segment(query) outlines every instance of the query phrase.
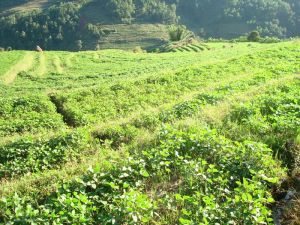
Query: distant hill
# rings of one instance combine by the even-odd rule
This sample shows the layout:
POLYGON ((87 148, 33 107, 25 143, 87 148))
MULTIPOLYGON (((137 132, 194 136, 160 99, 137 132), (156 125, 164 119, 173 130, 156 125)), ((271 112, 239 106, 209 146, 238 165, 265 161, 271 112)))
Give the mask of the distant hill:
POLYGON ((2 0, 0 3, 0 14, 1 16, 5 16, 10 15, 14 13, 27 12, 38 9, 38 10, 42 10, 47 8, 59 2, 59 0, 13 0, 2 0))
POLYGON ((185 25, 197 35, 203 38, 234 38, 245 34, 253 30, 257 30, 264 36, 274 36, 282 38, 300 35, 300 2, 296 0, 253 0, 237 1, 223 0, 221 5, 219 0, 108 0, 1 0, 0 5, 0 47, 11 47, 15 49, 33 49, 37 44, 48 50, 76 50, 114 48, 130 49, 139 46, 143 48, 152 48, 158 45, 166 44, 168 40, 168 25, 177 23, 185 25))

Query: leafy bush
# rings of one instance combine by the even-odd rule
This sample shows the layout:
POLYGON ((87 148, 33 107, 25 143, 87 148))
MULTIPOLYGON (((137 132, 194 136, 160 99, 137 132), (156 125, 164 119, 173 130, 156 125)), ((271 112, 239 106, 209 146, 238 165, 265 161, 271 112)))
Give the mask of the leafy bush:
POLYGON ((18 222, 26 223, 30 222, 57 223, 69 223, 110 224, 146 224, 163 220, 167 215, 171 224, 189 224, 198 223, 211 224, 221 220, 227 223, 243 221, 247 224, 270 222, 271 213, 266 205, 274 201, 266 190, 268 186, 277 183, 283 172, 272 158, 271 150, 260 144, 251 142, 235 143, 220 136, 214 131, 200 129, 182 130, 164 128, 160 135, 158 145, 135 154, 132 158, 114 164, 108 172, 101 171, 99 167, 90 170, 85 176, 72 182, 63 184, 59 190, 40 204, 35 203, 29 198, 16 195, 0 200, 1 212, 0 217, 3 222, 18 222), (154 189, 159 181, 165 181, 174 187, 167 189, 163 186, 158 190, 154 189), (149 190, 154 191, 154 195, 149 195, 149 190))
POLYGON ((248 35, 247 40, 253 42, 258 42, 260 39, 260 35, 258 31, 253 31, 248 35))
POLYGON ((133 138, 137 136, 138 132, 137 128, 131 125, 119 125, 111 127, 103 130, 98 130, 94 131, 94 135, 102 144, 106 142, 107 141, 111 142, 111 146, 114 148, 120 147, 121 144, 126 144, 130 142, 133 138))
POLYGON ((56 168, 69 161, 77 159, 82 153, 83 150, 87 150, 89 142, 88 134, 81 132, 72 132, 63 134, 48 138, 42 138, 38 139, 29 137, 20 139, 0 146, 0 179, 32 172, 36 172, 48 169, 56 168))
POLYGON ((252 139, 261 141, 267 144, 273 149, 275 154, 281 157, 290 168, 297 166, 295 161, 298 157, 296 147, 294 142, 297 136, 300 123, 300 109, 298 104, 300 100, 298 96, 300 96, 299 89, 299 82, 296 81, 294 84, 281 86, 265 94, 260 96, 254 100, 245 104, 235 106, 232 112, 227 120, 227 124, 224 129, 228 129, 233 134, 230 136, 239 140, 244 139, 252 139), (232 131, 235 129, 239 129, 243 129, 242 133, 232 131), (247 128, 248 132, 244 132, 247 128))
POLYGON ((47 97, 35 95, 25 95, 27 96, 20 97, 0 98, 0 102, 1 106, 0 111, 0 135, 4 135, 18 133, 20 134, 26 132, 36 133, 43 130, 48 129, 55 129, 64 127, 63 119, 61 115, 57 114, 55 106, 51 102, 47 97))

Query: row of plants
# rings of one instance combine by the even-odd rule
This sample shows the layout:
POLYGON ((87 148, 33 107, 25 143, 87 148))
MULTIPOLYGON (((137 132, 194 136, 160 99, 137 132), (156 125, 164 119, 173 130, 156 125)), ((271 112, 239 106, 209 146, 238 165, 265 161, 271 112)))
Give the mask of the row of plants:
POLYGON ((102 122, 112 119, 121 118, 126 116, 135 111, 143 110, 150 107, 159 107, 160 105, 173 102, 185 94, 206 87, 212 83, 222 81, 229 76, 235 76, 247 73, 251 71, 252 74, 258 71, 262 73, 270 72, 270 76, 283 76, 287 74, 295 73, 299 69, 299 65, 294 57, 298 52, 293 50, 286 48, 275 50, 262 52, 256 55, 249 55, 223 63, 192 67, 178 72, 165 74, 158 77, 151 77, 133 82, 126 82, 118 83, 112 86, 103 86, 77 91, 73 91, 70 93, 62 93, 54 94, 52 98, 62 106, 63 112, 72 122, 72 126, 80 126, 102 122), (253 67, 257 68, 254 71, 253 67))
POLYGON ((163 45, 163 46, 158 49, 155 49, 154 52, 201 52, 206 50, 210 50, 210 48, 204 44, 200 43, 199 42, 198 44, 196 40, 195 42, 197 43, 188 43, 183 44, 175 42, 176 43, 171 43, 163 45))
POLYGON ((162 111, 159 117, 162 122, 166 122, 175 121, 178 119, 182 119, 186 117, 189 117, 201 111, 201 108, 207 105, 216 105, 226 99, 234 95, 238 95, 254 87, 262 86, 267 85, 267 83, 275 80, 279 77, 271 73, 264 72, 264 74, 258 73, 257 75, 253 74, 252 75, 241 80, 231 81, 224 85, 221 85, 212 90, 208 93, 202 93, 197 95, 190 100, 179 103, 173 106, 171 109, 162 111))
MULTIPOLYGON (((201 107, 207 104, 214 104, 237 91, 249 88, 254 85, 262 84, 268 80, 274 78, 274 74, 266 75, 262 76, 253 74, 252 76, 246 77, 246 79, 234 82, 229 79, 216 84, 210 88, 210 94, 199 94, 190 101, 178 103, 171 110, 165 110, 157 115, 151 116, 145 115, 133 122, 134 126, 114 128, 110 130, 106 130, 95 135, 101 140, 112 139, 112 144, 114 148, 119 147, 121 143, 126 143, 137 136, 139 128, 145 128, 149 129, 157 127, 163 122, 169 122, 176 119, 180 119, 198 112, 201 107)), ((25 132, 35 133, 43 131, 56 130, 65 126, 63 122, 72 123, 67 114, 59 115, 56 111, 60 112, 64 111, 63 105, 60 105, 60 102, 56 102, 55 98, 50 99, 36 95, 30 95, 19 98, 2 98, 1 118, 3 122, 2 127, 6 134, 21 134, 25 132)), ((23 170, 17 167, 16 172, 11 172, 14 161, 19 162, 17 158, 8 160, 1 164, 8 165, 8 169, 4 166, 5 175, 2 176, 8 177, 12 175, 21 175, 29 171, 34 172, 31 168, 37 167, 41 170, 49 169, 42 164, 28 160, 31 164, 23 170)), ((167 80, 163 77, 159 78, 150 78, 135 83, 140 85, 147 84, 154 84, 165 85, 172 81, 172 79, 167 80)), ((10 150, 11 146, 18 146, 20 141, 20 144, 29 140, 25 137, 3 146, 3 152, 15 152, 16 149, 10 150)), ((35 139, 28 142, 30 143, 26 148, 25 152, 30 152, 31 148, 36 149, 36 146, 41 146, 48 145, 38 139, 35 139)), ((123 85, 114 85, 110 90, 117 91, 122 91, 123 85)), ((57 163, 53 163, 53 169, 58 165, 63 165, 65 161, 57 163)), ((184 76, 190 76, 191 71, 187 69, 183 72, 188 73, 184 76)), ((202 73, 196 67, 192 73, 202 73)), ((217 67, 208 65, 207 68, 216 70, 217 67)), ((77 154, 75 150, 70 153, 70 157, 77 154)), ((216 76, 220 78, 220 71, 217 69, 216 76)), ((226 72, 230 72, 230 67, 223 74, 227 76, 226 72)), ((243 59, 241 62, 232 61, 236 64, 243 63, 243 59)), ((211 81, 207 80, 207 85, 210 85, 211 81)), ((21 159, 26 162, 27 154, 25 159, 21 159)), ((206 72, 203 78, 206 79, 206 72)), ((212 77, 213 82, 216 78, 212 77)), ((238 68, 235 73, 239 72, 238 68)), ((13 154, 9 154, 13 157, 13 154)))
MULTIPOLYGON (((142 128, 150 129, 158 126, 162 123, 174 121, 191 116, 200 111, 201 108, 208 104, 213 105, 223 100, 233 94, 250 88, 256 85, 263 84, 274 77, 265 76, 263 80, 261 76, 253 76, 239 81, 231 82, 218 86, 208 94, 199 94, 191 100, 182 102, 177 104, 168 110, 164 110, 158 114, 151 115, 143 115, 139 118, 134 120, 132 125, 118 126, 95 132, 94 134, 100 141, 110 140, 112 148, 118 148, 121 144, 128 143, 137 136, 142 128)), ((53 138, 45 140, 25 138, 22 138, 4 145, 1 147, 3 155, 1 163, 2 169, 2 177, 6 177, 23 174, 27 172, 36 172, 40 170, 46 170, 57 166, 63 164, 70 159, 78 157, 81 153, 81 144, 85 143, 80 139, 76 141, 74 146, 72 145, 71 149, 65 149, 65 145, 58 141, 59 145, 51 145, 49 148, 49 143, 57 142, 58 139, 63 138, 64 141, 69 134, 65 137, 65 135, 61 136, 56 134, 53 138), (63 148, 59 149, 62 144, 63 148), (80 145, 76 147, 79 142, 80 145)), ((22 114, 26 111, 34 111, 42 114, 45 106, 41 104, 37 105, 33 98, 30 98, 31 101, 20 100, 13 105, 8 105, 4 107, 2 116, 9 118, 11 110, 18 115, 18 113, 22 114)), ((68 124, 73 122, 65 117, 64 119, 68 124)), ((60 105, 55 105, 58 107, 58 111, 62 110, 60 105)), ((72 136, 72 142, 74 137, 72 136)), ((83 146, 88 147, 84 144, 83 146)))
MULTIPOLYGON (((180 71, 185 68, 189 68, 192 65, 199 67, 213 62, 217 64, 233 58, 239 58, 257 51, 259 52, 269 49, 277 49, 288 46, 292 49, 297 48, 297 44, 291 43, 282 43, 278 45, 271 44, 265 45, 254 43, 249 47, 247 43, 240 43, 234 44, 234 48, 223 48, 224 44, 212 43, 206 44, 214 51, 204 51, 200 54, 193 52, 184 52, 175 54, 171 53, 159 54, 137 54, 116 50, 107 50, 99 52, 80 52, 76 53, 64 52, 43 52, 45 60, 44 67, 40 60, 35 60, 31 70, 20 73, 14 81, 13 85, 3 87, 3 92, 0 84, 1 94, 9 96, 17 92, 39 92, 44 91, 48 93, 51 91, 61 90, 69 92, 77 88, 86 89, 89 87, 104 86, 126 81, 133 80, 139 80, 153 75, 160 76, 164 73, 169 72, 174 74, 174 71, 180 71), (54 62, 62 67, 52 67, 54 62), (42 70, 43 76, 39 75, 40 68, 45 68, 42 70), (14 93, 6 94, 10 89, 14 93)), ((285 52, 291 50, 284 48, 285 52)), ((34 58, 38 59, 39 54, 34 58)))
POLYGON ((131 144, 133 142, 146 131, 155 132, 160 125, 166 123, 176 124, 178 121, 190 118, 194 119, 201 115, 201 111, 206 107, 217 106, 225 102, 230 98, 237 98, 242 95, 248 95, 247 93, 252 91, 252 88, 263 89, 259 91, 263 93, 263 92, 277 87, 282 81, 290 83, 296 75, 287 76, 283 79, 277 79, 270 74, 269 76, 263 76, 259 75, 235 81, 229 81, 210 89, 210 93, 203 93, 197 94, 189 100, 182 101, 157 111, 144 112, 125 122, 120 121, 120 123, 115 125, 110 124, 97 127, 92 129, 93 136, 100 140, 100 143, 104 144, 109 144, 113 149, 117 149, 125 145, 131 144))
POLYGON ((56 133, 54 136, 35 138, 37 137, 23 137, 0 145, 0 179, 6 179, 17 176, 46 170, 58 168, 67 162, 73 161, 77 161, 84 152, 92 151, 91 144, 91 138, 88 132, 84 130, 76 130, 78 131, 56 133))
POLYGON ((300 98, 300 81, 296 78, 292 84, 284 84, 277 88, 269 91, 248 102, 234 105, 232 112, 224 121, 224 133, 233 139, 240 140, 255 140, 265 143, 273 149, 274 149, 274 155, 282 159, 291 169, 295 168, 299 168, 300 158, 299 146, 297 144, 297 138, 299 134, 300 118, 300 110, 299 106, 300 98))
POLYGON ((182 130, 178 128, 163 127, 157 138, 157 144, 141 152, 132 153, 132 156, 122 162, 117 162, 107 171, 102 171, 100 167, 90 169, 85 176, 71 182, 65 183, 53 194, 40 202, 36 202, 29 196, 9 196, 1 200, 0 221, 6 224, 15 224, 19 223, 28 224, 100 224, 158 224, 209 224, 221 222, 240 224, 258 224, 272 221, 270 208, 266 207, 274 201, 267 189, 275 185, 284 174, 278 163, 272 159, 271 150, 264 145, 253 142, 240 143, 231 141, 221 136, 214 130, 203 128, 191 128, 182 130))
POLYGON ((61 115, 57 114, 55 106, 51 102, 47 96, 31 94, 25 94, 24 96, 20 96, 0 97, 0 136, 4 136, 16 134, 21 134, 26 132, 35 133, 45 130, 55 130, 59 128, 63 128, 64 126, 63 120, 61 115))
MULTIPOLYGON (((9 199, 4 199, 2 203, 7 211, 5 215, 7 224, 13 224, 20 221, 24 223, 55 223, 104 224, 147 224, 155 221, 161 224, 209 224, 222 221, 230 223, 249 224, 272 223, 270 205, 274 201, 268 191, 283 176, 284 172, 272 158, 272 150, 261 144, 249 141, 239 142, 233 142, 221 136, 216 131, 199 128, 184 130, 169 128, 163 128, 156 143, 158 145, 142 152, 134 152, 132 158, 119 164, 113 165, 111 171, 103 172, 99 167, 89 171, 87 175, 73 182, 65 184, 55 193, 37 206, 33 203, 30 197, 13 196, 9 199)), ((127 127, 124 135, 136 132, 131 128, 127 127)), ((287 90, 287 87, 282 87, 278 90, 287 90)), ((292 92, 291 95, 298 96, 298 93, 292 92)), ((123 136, 115 137, 117 141, 123 136)), ((271 91, 272 95, 278 94, 271 91)))
MULTIPOLYGON (((106 86, 100 91, 100 86, 84 90, 75 90, 62 94, 52 94, 54 100, 47 97, 20 97, 2 98, 4 108, 0 112, 3 121, 26 117, 28 112, 35 112, 41 114, 57 115, 56 110, 64 114, 60 118, 60 123, 67 118, 65 103, 71 101, 77 104, 77 108, 83 115, 103 112, 110 107, 108 99, 118 100, 119 109, 124 109, 123 103, 134 111, 135 97, 142 94, 141 98, 150 98, 146 105, 159 106, 163 103, 171 103, 163 112, 150 113, 140 118, 133 117, 132 124, 117 126, 95 132, 92 135, 101 141, 100 148, 129 149, 130 157, 121 160, 104 162, 109 166, 105 169, 101 166, 91 169, 78 179, 61 184, 57 190, 50 195, 36 200, 36 193, 24 192, 7 195, 0 202, 0 223, 5 224, 168 224, 214 224, 218 223, 235 224, 272 224, 270 205, 274 203, 270 191, 284 176, 285 170, 280 168, 280 163, 272 158, 273 153, 281 151, 280 146, 299 146, 299 129, 299 79, 271 90, 246 104, 245 110, 237 105, 219 128, 220 132, 197 125, 197 118, 193 121, 194 127, 177 127, 176 121, 194 115, 206 105, 216 105, 234 95, 238 95, 258 85, 267 86, 273 80, 282 80, 299 71, 298 58, 298 49, 293 46, 287 47, 283 44, 280 48, 248 55, 239 59, 235 58, 214 65, 196 66, 181 70, 175 74, 168 74, 106 86), (137 142, 143 132, 155 133, 162 123, 171 123, 173 128, 163 125, 156 139, 146 140, 146 144, 137 148, 133 140, 137 142), (188 93, 192 90, 195 95, 189 95, 193 99, 185 101, 184 93, 188 93), (94 100, 96 108, 88 108, 94 100), (37 103, 35 99, 42 99, 41 103, 37 103), (182 89, 176 89, 180 84, 182 89)), ((0 174, 4 179, 51 169, 59 169, 67 162, 77 161, 84 155, 93 157, 94 142, 89 131, 81 130, 58 134, 46 138, 26 137, 0 145, 0 174)), ((119 111, 120 115, 112 113, 112 117, 106 113, 108 122, 125 116, 119 111)), ((67 79, 73 74, 57 75, 67 79)))

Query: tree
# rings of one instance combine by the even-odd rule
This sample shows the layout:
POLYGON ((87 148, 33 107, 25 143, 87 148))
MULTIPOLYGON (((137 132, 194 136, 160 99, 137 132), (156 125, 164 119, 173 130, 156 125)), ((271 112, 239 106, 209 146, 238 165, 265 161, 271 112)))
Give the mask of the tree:
POLYGON ((169 27, 169 35, 170 41, 174 41, 172 42, 184 40, 190 38, 195 38, 195 37, 194 33, 188 30, 187 29, 186 27, 182 25, 178 26, 173 25, 169 27))
POLYGON ((131 23, 133 19, 133 16, 135 12, 135 5, 133 1, 134 0, 109 0, 106 6, 108 9, 112 11, 114 15, 118 17, 118 19, 125 23, 131 23))

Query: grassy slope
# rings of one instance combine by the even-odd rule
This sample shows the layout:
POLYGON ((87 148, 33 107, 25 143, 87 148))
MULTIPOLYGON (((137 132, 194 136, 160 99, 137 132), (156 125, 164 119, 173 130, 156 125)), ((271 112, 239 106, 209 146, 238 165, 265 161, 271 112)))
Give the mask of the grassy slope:
MULTIPOLYGON (((131 24, 133 25, 120 24, 119 25, 117 21, 113 21, 112 16, 108 14, 104 9, 99 3, 100 2, 92 1, 85 5, 81 11, 82 17, 87 23, 91 23, 100 26, 105 30, 115 30, 115 31, 102 39, 99 43, 100 49, 105 49, 109 48, 118 49, 132 49, 137 46, 145 48, 156 46, 161 44, 168 39, 168 34, 166 26, 161 24, 131 24)), ((88 46, 89 49, 93 49, 97 44, 89 41, 91 40, 85 40, 85 44, 86 43, 93 46, 88 46)))
MULTIPOLYGON (((82 111, 86 115, 100 115, 99 113, 110 110, 110 103, 102 106, 108 109, 95 107, 87 110, 86 106, 91 105, 95 102, 101 106, 103 97, 108 97, 104 102, 108 102, 112 99, 121 99, 118 103, 121 110, 130 107, 134 111, 117 118, 108 117, 106 122, 92 119, 87 129, 97 133, 97 135, 108 134, 106 130, 124 124, 137 124, 149 115, 157 116, 162 112, 173 112, 174 106, 197 99, 198 95, 209 93, 213 95, 220 94, 218 90, 229 89, 229 92, 221 92, 221 97, 217 105, 211 104, 205 105, 196 117, 176 119, 175 124, 186 126, 205 123, 211 124, 216 128, 230 112, 231 106, 240 101, 247 101, 264 92, 283 83, 293 82, 300 69, 295 54, 299 51, 297 43, 285 43, 265 45, 257 44, 250 46, 246 44, 235 44, 233 48, 223 48, 223 44, 216 43, 209 46, 214 50, 197 53, 136 54, 120 51, 107 51, 74 53, 60 52, 44 52, 45 56, 35 53, 35 67, 24 74, 18 75, 16 79, 10 86, 2 85, 1 95, 9 99, 16 99, 31 94, 43 97, 36 99, 44 104, 42 111, 49 118, 55 114, 53 106, 47 96, 50 92, 56 96, 67 96, 68 101, 62 101, 63 111, 75 106, 76 111, 82 111), (97 91, 110 89, 111 87, 119 89, 118 94, 108 91, 106 96, 97 96, 97 91), (134 100, 136 96, 145 96, 143 108, 134 108, 135 104, 142 105, 134 100), (147 99, 155 101, 147 103, 147 99), (121 104, 129 101, 129 105, 121 104), (164 101, 159 99, 165 97, 164 101), (145 87, 146 92, 142 92, 145 87)), ((55 185, 62 180, 69 180, 84 173, 88 166, 100 163, 104 169, 109 162, 113 162, 126 153, 128 149, 142 148, 149 145, 157 132, 155 127, 142 127, 139 131, 139 135, 128 141, 120 136, 118 141, 123 141, 125 145, 117 145, 121 153, 113 153, 101 147, 101 151, 85 153, 81 162, 69 162, 61 169, 54 169, 7 181, 3 181, 0 192, 3 197, 14 191, 27 194, 31 192, 41 198, 55 190, 55 185)), ((26 130, 22 133, 5 134, 1 142, 12 140, 18 141, 29 136, 42 136, 43 132, 56 136, 58 134, 57 127, 50 127, 41 131, 38 125, 25 123, 21 126, 37 128, 26 130)), ((7 117, 23 121, 22 115, 15 112, 16 113, 7 117)), ((36 110, 34 105, 30 109, 34 120, 36 110)), ((61 119, 56 116, 52 120, 61 123, 61 119)), ((58 130, 65 125, 59 124, 58 130)))

